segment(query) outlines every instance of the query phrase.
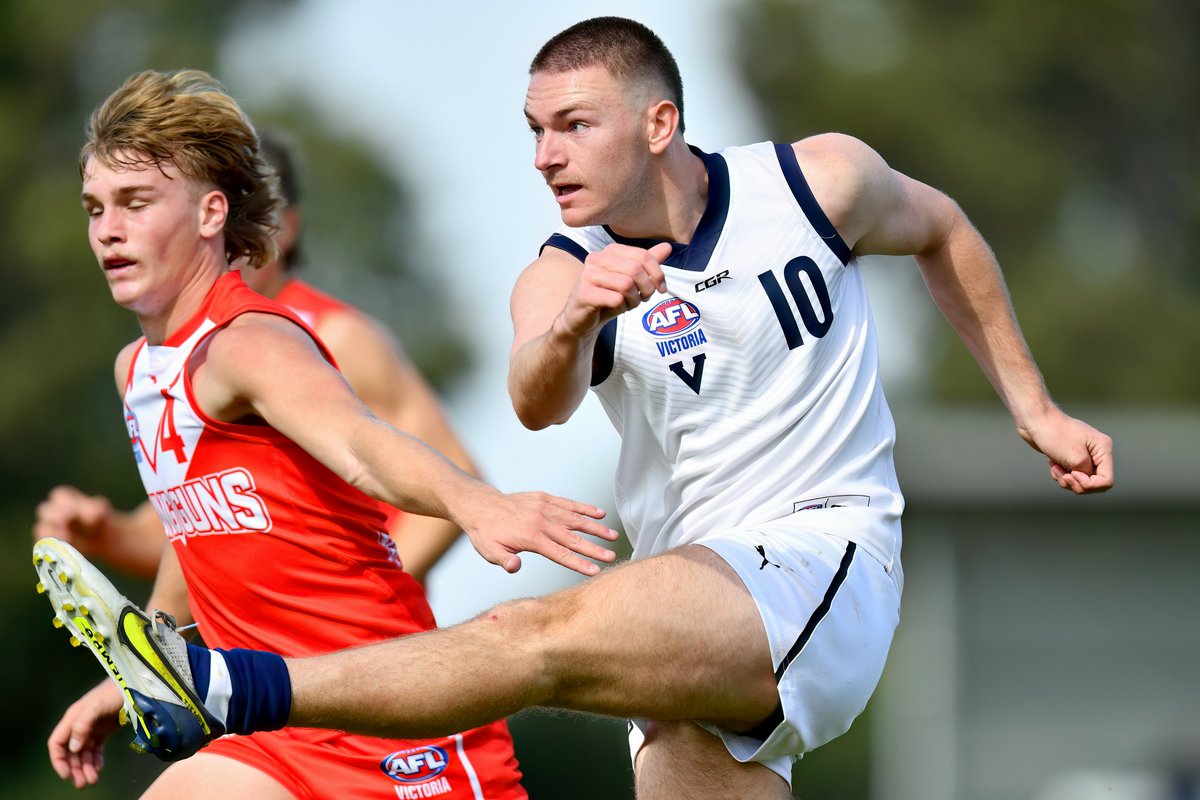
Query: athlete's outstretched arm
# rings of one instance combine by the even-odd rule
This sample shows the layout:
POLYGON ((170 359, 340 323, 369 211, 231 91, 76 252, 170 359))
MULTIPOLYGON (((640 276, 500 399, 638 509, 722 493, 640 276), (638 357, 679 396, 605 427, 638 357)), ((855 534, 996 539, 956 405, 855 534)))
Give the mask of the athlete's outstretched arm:
POLYGON ((1030 445, 1049 457, 1051 477, 1063 487, 1079 494, 1107 490, 1114 481, 1111 437, 1064 413, 1051 399, 1016 319, 999 264, 990 248, 959 206, 946 195, 891 169, 876 152, 851 137, 827 134, 796 143, 793 147, 816 195, 845 240, 857 254, 914 255, 935 302, 979 364, 1012 415, 1020 436, 1030 445))
MULTIPOLYGON (((322 316, 316 332, 326 344, 350 386, 377 417, 428 444, 473 477, 479 477, 478 470, 451 427, 437 396, 408 358, 401 345, 382 324, 367 315, 347 310, 322 316)), ((404 569, 423 583, 427 573, 461 535, 461 530, 452 522, 441 518, 408 514, 397 517, 390 530, 404 569)))
POLYGON ((658 291, 666 291, 661 264, 671 253, 670 244, 657 245, 649 250, 616 244, 592 255, 581 265, 575 258, 551 246, 520 275, 511 299, 514 335, 509 374, 509 391, 516 413, 525 426, 536 430, 567 421, 582 401, 590 381, 594 345, 603 325, 624 311, 632 309, 658 291))
POLYGON ((478 552, 487 560, 511 572, 520 568, 519 551, 535 552, 585 575, 595 574, 600 568, 586 558, 613 561, 616 554, 581 536, 587 534, 613 541, 618 533, 598 522, 605 512, 594 506, 540 493, 505 494, 469 475, 431 448, 376 417, 353 392, 343 376, 322 357, 314 341, 294 323, 275 315, 254 313, 243 315, 212 335, 194 362, 192 384, 198 405, 214 418, 232 421, 256 416, 296 443, 340 477, 371 496, 409 512, 451 520, 467 533, 478 552))

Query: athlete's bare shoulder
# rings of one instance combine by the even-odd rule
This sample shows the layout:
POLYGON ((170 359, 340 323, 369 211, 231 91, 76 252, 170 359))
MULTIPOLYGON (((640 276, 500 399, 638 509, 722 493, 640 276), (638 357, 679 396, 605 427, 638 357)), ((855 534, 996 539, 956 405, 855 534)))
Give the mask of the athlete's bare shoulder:
POLYGON ((353 307, 328 312, 319 319, 316 332, 329 350, 343 375, 363 401, 381 417, 395 425, 406 404, 420 393, 429 391, 396 335, 376 318, 353 307))
POLYGON ((535 260, 529 264, 522 273, 519 279, 537 278, 546 274, 555 274, 563 272, 575 275, 582 267, 582 262, 574 255, 558 247, 551 245, 546 245, 535 260))
POLYGON ((307 345, 317 349, 310 334, 301 326, 287 317, 269 312, 251 311, 238 315, 210 336, 203 347, 207 359, 220 358, 230 358, 236 363, 250 363, 271 358, 278 347, 286 347, 288 352, 297 344, 303 348, 307 345))
POLYGON ((811 135, 792 144, 798 155, 805 154, 813 154, 823 156, 841 156, 850 158, 857 157, 874 152, 871 147, 860 139, 851 135, 834 131, 811 135))
POLYGON ((793 148, 802 171, 817 202, 838 231, 852 248, 863 232, 867 220, 875 215, 871 200, 878 194, 881 183, 894 181, 892 172, 882 157, 862 140, 842 133, 823 133, 795 142, 793 148))
POLYGON ((255 407, 270 396, 289 396, 300 389, 313 372, 332 371, 312 336, 301 326, 281 315, 263 312, 248 312, 239 315, 209 336, 195 351, 189 362, 194 397, 200 408, 214 418, 230 421, 258 412, 255 407))
POLYGON ((318 335, 330 350, 340 365, 346 354, 363 349, 376 350, 383 348, 390 348, 403 352, 399 341, 381 321, 361 310, 351 306, 328 311, 320 317, 315 329, 318 335))
POLYGON ((821 133, 792 144, 797 160, 818 204, 849 246, 857 250, 858 243, 880 224, 882 217, 893 211, 904 195, 899 181, 900 177, 877 152, 862 140, 843 133, 821 133))
POLYGON ((132 363, 138 349, 144 341, 144 337, 139 337, 122 348, 115 360, 114 377, 117 389, 119 394, 124 394, 125 389, 132 363))

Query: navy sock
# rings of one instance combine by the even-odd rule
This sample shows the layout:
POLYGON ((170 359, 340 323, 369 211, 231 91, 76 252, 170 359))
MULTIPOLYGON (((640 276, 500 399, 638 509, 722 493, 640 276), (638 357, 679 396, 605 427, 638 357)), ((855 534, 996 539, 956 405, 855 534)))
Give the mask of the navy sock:
POLYGON ((210 650, 189 644, 187 649, 195 686, 207 709, 220 719, 229 733, 247 734, 257 731, 274 730, 285 726, 290 712, 292 699, 290 677, 282 657, 276 654, 246 649, 210 650), (218 661, 223 661, 228 680, 228 688, 217 688, 220 697, 209 697, 212 670, 213 652, 219 656, 218 661))
POLYGON ((203 703, 208 699, 210 679, 211 650, 189 643, 187 643, 187 652, 194 685, 200 699, 203 703))

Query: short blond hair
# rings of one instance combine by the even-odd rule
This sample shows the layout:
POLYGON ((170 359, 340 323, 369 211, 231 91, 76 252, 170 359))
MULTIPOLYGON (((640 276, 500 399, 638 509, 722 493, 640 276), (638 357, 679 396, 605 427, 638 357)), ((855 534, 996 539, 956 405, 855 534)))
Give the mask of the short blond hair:
POLYGON ((87 139, 80 153, 79 167, 82 178, 90 158, 110 166, 172 163, 182 174, 225 193, 230 208, 224 228, 226 257, 231 261, 244 257, 252 267, 267 264, 278 255, 274 235, 278 228, 277 210, 283 206, 282 194, 272 166, 261 156, 257 132, 245 113, 217 80, 202 70, 145 71, 134 74, 91 113, 85 131, 87 139))

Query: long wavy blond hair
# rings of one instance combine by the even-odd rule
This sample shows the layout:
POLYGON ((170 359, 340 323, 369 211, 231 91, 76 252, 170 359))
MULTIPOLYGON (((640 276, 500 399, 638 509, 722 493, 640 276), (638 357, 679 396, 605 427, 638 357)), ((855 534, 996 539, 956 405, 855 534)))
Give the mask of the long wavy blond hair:
POLYGON ((172 163, 182 174, 225 193, 230 208, 224 229, 226 257, 231 261, 244 257, 251 266, 261 266, 275 259, 277 251, 273 236, 278 228, 277 213, 283 198, 274 170, 260 153, 258 136, 248 117, 217 80, 202 70, 147 71, 134 74, 93 111, 85 128, 87 139, 80 153, 79 168, 82 179, 88 162, 92 157, 110 167, 172 163))

